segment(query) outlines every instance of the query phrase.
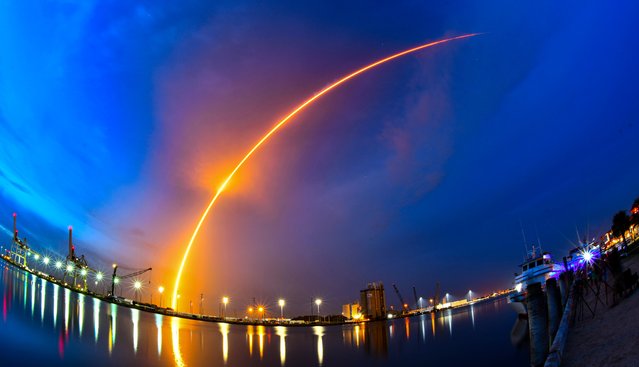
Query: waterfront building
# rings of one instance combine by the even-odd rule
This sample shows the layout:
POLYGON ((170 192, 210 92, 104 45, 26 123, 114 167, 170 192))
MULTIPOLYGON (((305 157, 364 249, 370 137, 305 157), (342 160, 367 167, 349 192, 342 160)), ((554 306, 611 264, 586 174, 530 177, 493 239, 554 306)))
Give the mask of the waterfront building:
POLYGON ((386 314, 385 295, 384 288, 382 282, 374 282, 368 284, 367 288, 360 291, 360 301, 361 313, 363 317, 370 319, 381 319, 386 318, 387 312, 386 314))
POLYGON ((352 302, 354 303, 349 303, 342 306, 342 315, 348 319, 357 319, 361 318, 361 308, 358 302, 352 302))

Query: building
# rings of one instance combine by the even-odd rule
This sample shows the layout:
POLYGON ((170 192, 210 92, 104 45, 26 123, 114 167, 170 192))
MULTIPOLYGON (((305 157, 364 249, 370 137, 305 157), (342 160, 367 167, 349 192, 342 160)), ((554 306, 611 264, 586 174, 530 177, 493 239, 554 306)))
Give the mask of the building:
POLYGON ((382 282, 378 282, 376 283, 369 283, 366 289, 360 290, 360 301, 361 313, 363 317, 370 319, 381 319, 386 318, 387 312, 386 314, 385 295, 384 288, 382 282))
POLYGON ((361 318, 361 309, 359 303, 355 302, 351 303, 349 303, 342 306, 342 315, 348 319, 357 319, 361 318))

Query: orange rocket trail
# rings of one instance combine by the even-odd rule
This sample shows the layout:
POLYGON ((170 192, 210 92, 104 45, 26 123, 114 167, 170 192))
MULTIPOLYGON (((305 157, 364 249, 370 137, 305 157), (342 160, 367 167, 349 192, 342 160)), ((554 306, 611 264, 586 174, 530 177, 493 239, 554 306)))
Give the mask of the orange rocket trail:
POLYGON ((374 62, 355 71, 347 75, 323 89, 319 92, 299 105, 275 125, 248 151, 222 183, 201 216, 185 250, 175 281, 172 300, 172 307, 176 309, 178 291, 183 270, 190 251, 202 225, 214 204, 229 182, 244 164, 255 152, 264 143, 276 132, 299 112, 307 107, 324 95, 351 79, 367 71, 387 62, 412 53, 434 46, 456 40, 469 38, 480 34, 474 33, 439 40, 418 46, 392 55, 374 62))

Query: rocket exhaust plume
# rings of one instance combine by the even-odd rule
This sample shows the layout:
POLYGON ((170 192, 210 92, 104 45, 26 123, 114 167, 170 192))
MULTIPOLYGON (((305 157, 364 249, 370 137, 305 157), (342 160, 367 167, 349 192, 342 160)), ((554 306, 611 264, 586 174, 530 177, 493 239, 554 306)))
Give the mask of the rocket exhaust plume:
POLYGON ((479 35, 481 33, 474 33, 443 39, 425 44, 394 54, 365 66, 343 77, 337 81, 326 87, 296 107, 281 120, 272 127, 244 156, 221 184, 201 216, 190 239, 180 264, 178 272, 175 279, 172 301, 172 308, 176 309, 178 291, 183 270, 190 251, 202 225, 211 209, 227 185, 236 173, 255 152, 264 143, 276 132, 299 112, 327 93, 344 83, 367 71, 387 62, 412 53, 434 46, 456 40, 468 38, 479 35))

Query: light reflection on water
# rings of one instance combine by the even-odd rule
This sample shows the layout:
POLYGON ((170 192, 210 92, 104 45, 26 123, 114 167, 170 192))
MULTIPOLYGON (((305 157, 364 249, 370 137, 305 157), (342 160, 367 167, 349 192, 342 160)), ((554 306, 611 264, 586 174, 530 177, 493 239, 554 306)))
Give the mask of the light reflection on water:
POLYGON ((275 327, 276 333, 279 337, 280 351, 280 361, 282 366, 284 366, 286 361, 286 344, 287 328, 283 326, 277 326, 275 327))
POLYGON ((93 321, 94 327, 94 334, 95 342, 97 345, 99 332, 100 318, 101 301, 97 298, 93 298, 93 311, 94 317, 93 321))
POLYGON ((395 320, 339 326, 291 327, 244 326, 225 323, 206 323, 152 314, 115 305, 63 288, 63 300, 59 300, 60 287, 17 270, 5 267, 1 273, 0 289, 3 297, 3 324, 0 328, 0 352, 12 359, 10 350, 24 348, 25 340, 29 346, 42 352, 35 354, 21 354, 20 359, 6 361, 8 365, 26 364, 73 365, 91 356, 115 365, 197 366, 202 365, 322 366, 357 365, 430 365, 440 362, 450 365, 477 364, 528 365, 527 352, 511 348, 508 336, 515 316, 504 302, 475 305, 464 309, 395 320), (34 308, 39 302, 40 316, 35 315, 34 308), (62 325, 57 324, 57 317, 64 319, 62 325), (94 333, 84 332, 84 328, 93 329, 94 333), (462 347, 465 353, 457 353, 462 347))

